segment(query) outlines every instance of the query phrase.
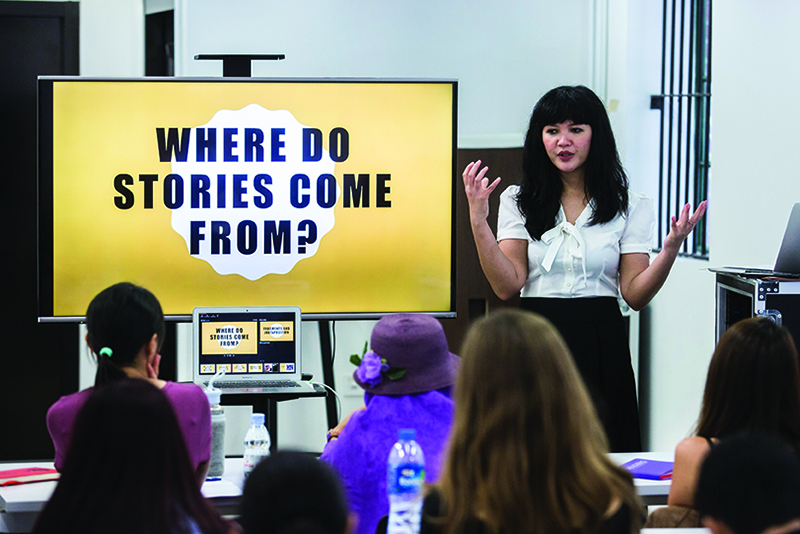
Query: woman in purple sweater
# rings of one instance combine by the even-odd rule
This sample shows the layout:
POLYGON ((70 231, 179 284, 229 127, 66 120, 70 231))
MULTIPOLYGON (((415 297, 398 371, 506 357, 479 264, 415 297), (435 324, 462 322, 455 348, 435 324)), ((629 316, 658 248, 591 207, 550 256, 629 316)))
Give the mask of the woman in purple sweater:
MULTIPOLYGON (((207 472, 210 458, 211 438, 210 408, 206 395, 199 386, 165 381, 158 378, 161 356, 159 352, 165 331, 162 309, 156 297, 147 289, 128 283, 118 283, 102 291, 90 303, 86 317, 87 330, 86 341, 96 358, 98 366, 95 381, 95 387, 127 378, 137 378, 149 381, 164 392, 175 411, 198 483, 202 484, 207 472)), ((74 423, 78 413, 94 389, 88 389, 60 398, 47 412, 47 426, 55 448, 55 468, 61 470, 69 448, 74 423)))
POLYGON ((373 534, 380 518, 388 513, 389 505, 386 490, 387 458, 401 428, 416 429, 417 441, 424 452, 426 483, 436 483, 453 415, 453 402, 450 397, 450 391, 456 379, 460 358, 450 352, 442 326, 438 320, 429 315, 404 313, 384 316, 371 331, 370 352, 365 354, 354 374, 354 380, 365 390, 365 407, 357 411, 329 433, 329 440, 320 458, 332 465, 341 477, 352 511, 359 517, 355 534, 373 534))

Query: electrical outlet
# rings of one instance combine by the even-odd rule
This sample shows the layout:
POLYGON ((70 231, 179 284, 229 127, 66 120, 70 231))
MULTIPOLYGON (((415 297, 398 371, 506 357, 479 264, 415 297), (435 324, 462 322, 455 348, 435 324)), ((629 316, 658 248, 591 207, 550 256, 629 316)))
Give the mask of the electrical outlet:
POLYGON ((359 385, 355 381, 352 374, 348 374, 339 382, 344 385, 340 394, 349 397, 360 397, 363 395, 363 391, 359 385))

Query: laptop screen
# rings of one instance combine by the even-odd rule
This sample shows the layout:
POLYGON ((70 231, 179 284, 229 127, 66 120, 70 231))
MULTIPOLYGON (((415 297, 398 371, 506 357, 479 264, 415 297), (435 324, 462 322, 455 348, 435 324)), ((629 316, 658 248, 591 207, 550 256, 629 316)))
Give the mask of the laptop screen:
POLYGON ((779 273, 800 274, 800 203, 795 203, 791 212, 776 261, 774 270, 779 273))
POLYGON ((256 308, 195 308, 193 316, 194 355, 194 377, 206 382, 221 369, 226 369, 223 380, 262 379, 300 375, 299 365, 301 350, 300 309, 292 307, 260 307, 256 308))

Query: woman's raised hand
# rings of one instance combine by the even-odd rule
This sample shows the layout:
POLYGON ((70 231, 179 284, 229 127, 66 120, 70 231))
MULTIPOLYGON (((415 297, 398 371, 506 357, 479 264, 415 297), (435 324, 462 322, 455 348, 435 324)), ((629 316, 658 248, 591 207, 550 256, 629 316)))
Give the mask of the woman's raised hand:
POLYGON ((707 208, 707 200, 703 200, 698 206, 693 215, 689 216, 690 204, 686 204, 681 211, 680 216, 677 218, 673 215, 671 219, 671 227, 670 232, 667 236, 664 243, 665 248, 673 247, 678 248, 682 245, 688 235, 702 218, 707 208))
POLYGON ((473 223, 478 222, 487 218, 489 214, 489 197, 501 180, 499 176, 491 184, 486 176, 488 171, 488 167, 481 168, 481 161, 479 160, 468 164, 462 174, 467 198, 470 210, 470 218, 473 223))

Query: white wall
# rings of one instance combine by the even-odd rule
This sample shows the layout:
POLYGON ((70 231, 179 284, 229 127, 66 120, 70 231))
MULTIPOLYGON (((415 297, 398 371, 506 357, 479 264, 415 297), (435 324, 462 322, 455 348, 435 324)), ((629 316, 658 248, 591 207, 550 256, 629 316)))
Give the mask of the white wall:
POLYGON ((195 61, 194 55, 204 53, 285 53, 287 59, 277 62, 255 61, 254 76, 293 77, 410 77, 455 78, 459 79, 459 146, 464 147, 491 147, 520 146, 533 104, 547 90, 560 84, 591 84, 593 75, 592 48, 595 5, 599 0, 527 1, 488 3, 476 0, 455 3, 443 0, 353 0, 345 3, 328 0, 296 0, 289 2, 250 0, 219 2, 215 0, 176 0, 176 75, 221 76, 221 61, 195 61))
POLYGON ((80 72, 82 76, 128 77, 144 75, 144 0, 81 0, 79 12, 80 42, 80 72))
POLYGON ((711 237, 715 263, 723 264, 773 264, 792 205, 800 200, 800 180, 797 175, 795 158, 797 151, 791 130, 800 120, 800 104, 794 93, 800 82, 800 65, 795 54, 800 47, 800 33, 797 29, 800 18, 800 3, 790 0, 766 0, 754 3, 741 1, 714 3, 712 110, 712 121, 714 224, 711 237))
POLYGON ((673 450, 678 441, 692 433, 699 413, 708 365, 714 345, 715 306, 714 275, 707 271, 710 262, 706 261, 679 258, 667 282, 645 312, 649 333, 642 351, 647 361, 641 364, 646 370, 646 378, 640 377, 645 386, 639 393, 643 408, 645 436, 644 448, 648 450, 673 450))
POLYGON ((174 10, 174 0, 143 0, 145 13, 148 15, 165 11, 174 10))

